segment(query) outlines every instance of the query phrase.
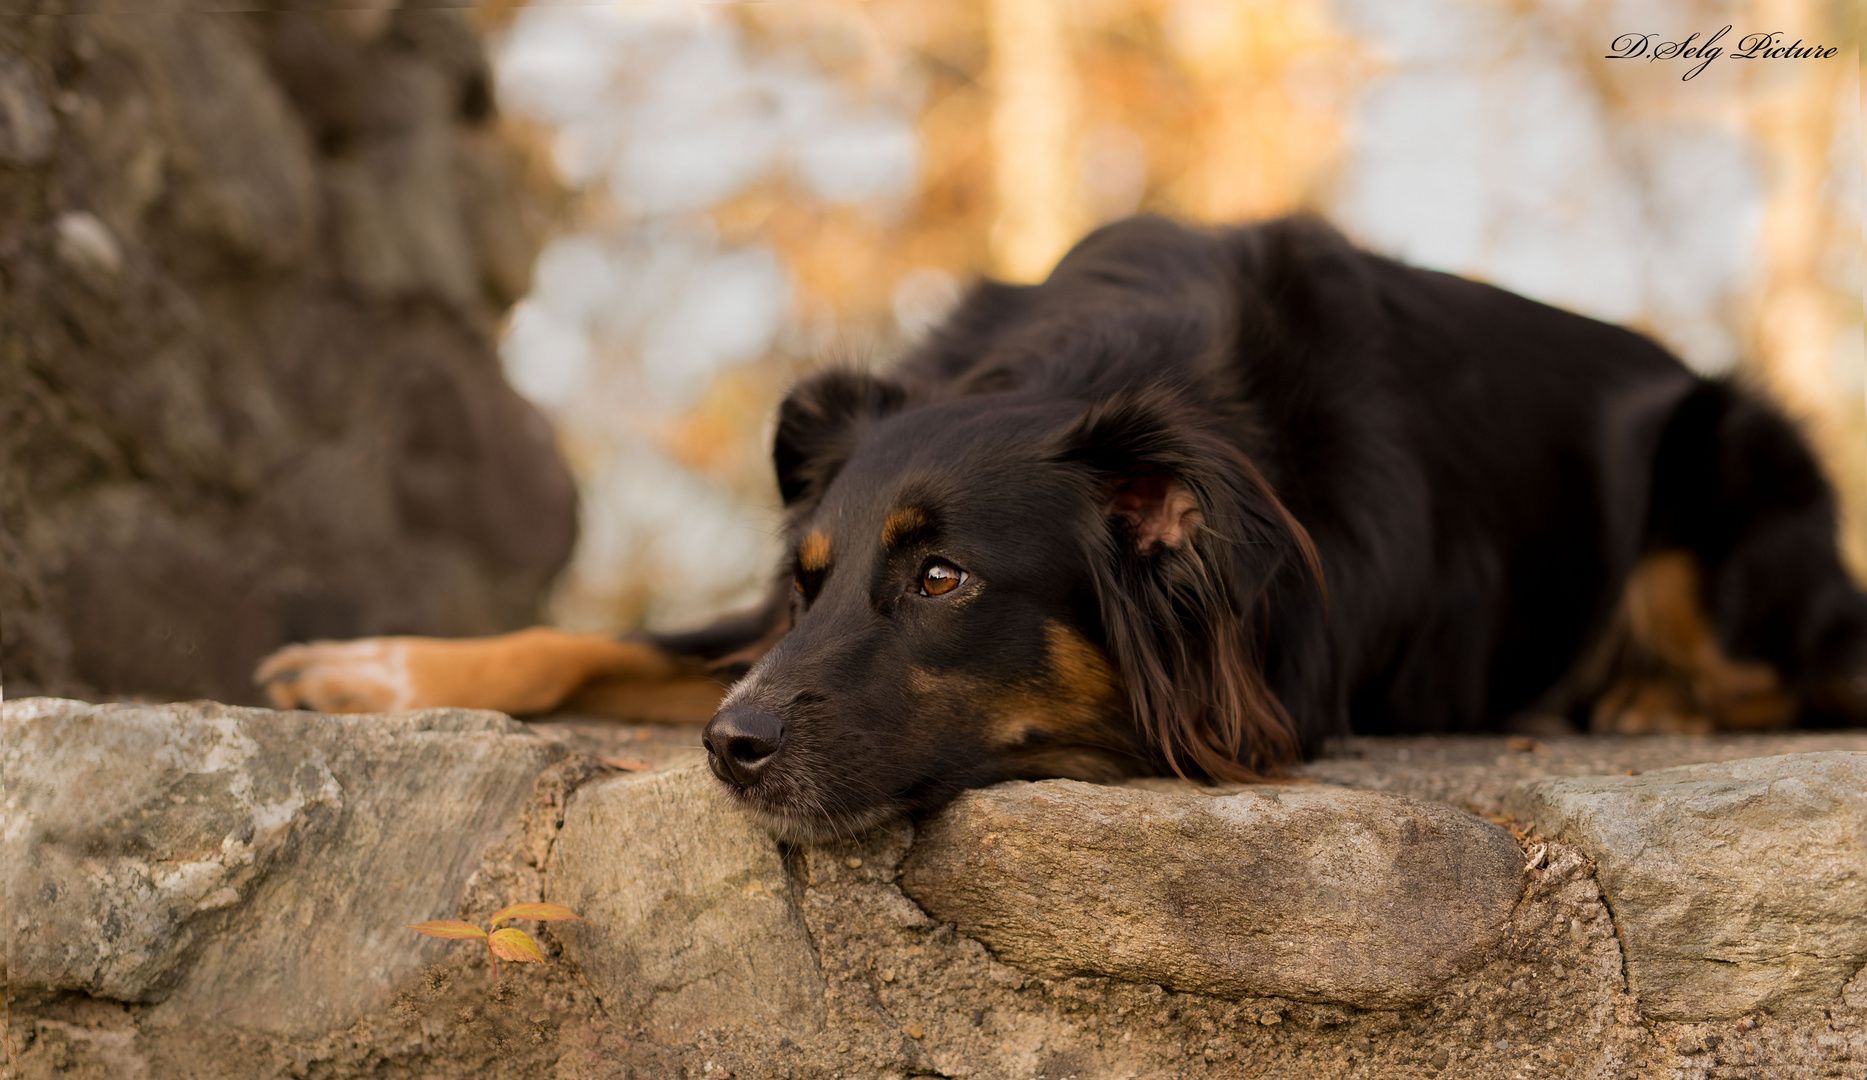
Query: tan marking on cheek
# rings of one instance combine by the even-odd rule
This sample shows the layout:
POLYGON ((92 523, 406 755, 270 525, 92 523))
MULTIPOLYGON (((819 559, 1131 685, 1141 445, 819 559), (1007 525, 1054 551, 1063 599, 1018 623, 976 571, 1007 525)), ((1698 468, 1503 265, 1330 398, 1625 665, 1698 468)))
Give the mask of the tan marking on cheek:
POLYGON ((1592 730, 1622 734, 1665 733, 1703 733, 1723 729, 1764 729, 1784 727, 1794 719, 1795 701, 1771 665, 1734 659, 1725 654, 1701 602, 1700 567, 1690 552, 1670 551, 1644 557, 1628 580, 1604 648, 1605 689, 1597 697, 1591 718, 1592 730))
POLYGON ((1093 783, 1110 783, 1134 776, 1139 772, 1137 756, 1127 752, 1077 746, 1035 750, 1017 754, 1016 779, 1070 779, 1093 783))
POLYGON ((926 526, 927 520, 925 513, 917 507, 903 507, 892 512, 885 521, 881 533, 881 542, 884 547, 892 547, 903 537, 926 526))
POLYGON ((1076 631, 1055 621, 1045 624, 1052 681, 1065 698, 1082 707, 1104 708, 1115 696, 1118 678, 1103 652, 1076 631))
POLYGON ((811 530, 801 541, 798 550, 799 565, 806 571, 820 572, 828 568, 831 561, 831 545, 830 538, 820 530, 811 530))
POLYGON ((915 666, 908 668, 907 683, 910 690, 918 696, 939 697, 954 700, 969 700, 983 703, 994 695, 995 688, 989 682, 966 675, 941 671, 915 666))
POLYGON ((961 704, 964 729, 1004 756, 1016 776, 1032 779, 1058 777, 1104 783, 1135 774, 1137 757, 1121 703, 1117 676, 1099 650, 1078 634, 1058 623, 1046 627, 1050 668, 1036 684, 1009 688, 969 676, 910 666, 905 683, 914 694, 961 704), (1052 739, 1027 746, 1032 732, 1044 732, 1052 739))
MULTIPOLYGON (((1033 731, 1041 731, 1062 744, 1098 746, 1125 746, 1131 738, 1121 721, 1117 676, 1102 652, 1073 629, 1053 621, 1045 626, 1048 668, 1040 687, 996 694, 988 710, 993 716, 992 743, 1009 749, 1022 745, 1033 731)), ((1053 755, 1061 749, 1044 752, 1053 755)))
POLYGON ((925 668, 909 667, 907 677, 908 689, 917 696, 926 697, 944 693, 948 686, 939 676, 925 668))

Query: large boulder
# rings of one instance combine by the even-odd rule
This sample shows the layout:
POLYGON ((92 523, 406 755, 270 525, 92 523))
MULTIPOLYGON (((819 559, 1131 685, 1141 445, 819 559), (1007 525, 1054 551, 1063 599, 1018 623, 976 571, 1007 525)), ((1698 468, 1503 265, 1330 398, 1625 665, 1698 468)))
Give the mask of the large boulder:
POLYGON ((1522 784, 1508 796, 1508 810, 1543 834, 1571 841, 1590 855, 1625 946, 1628 983, 1647 1015, 1665 1019, 1698 1020, 1739 1016, 1759 1008, 1831 1002, 1867 960, 1867 751, 1800 754, 1664 769, 1637 776, 1548 779, 1522 784))
POLYGON ((69 0, 28 0, 29 16, 0 18, 0 468, 0 628, 9 692, 260 702, 249 675, 264 653, 290 640, 388 633, 489 634, 536 621, 538 601, 575 539, 575 489, 542 416, 507 385, 490 344, 501 313, 526 286, 540 214, 525 215, 518 159, 499 133, 482 49, 458 11, 382 8, 375 12, 292 10, 176 15, 197 5, 155 0, 117 6, 125 14, 67 17, 69 0))
POLYGON ((565 753, 499 713, 453 710, 339 717, 213 705, 95 705, 56 699, 25 699, 0 706, 0 851, 5 903, 4 936, 12 994, 26 999, 68 992, 155 1006, 158 1022, 222 1025, 276 1035, 310 1035, 341 1028, 374 1009, 458 944, 417 937, 405 924, 455 916, 483 850, 510 830, 541 771, 565 753))
POLYGON ((568 807, 546 876, 546 898, 581 913, 584 922, 561 924, 556 934, 612 1016, 640 1021, 660 1041, 689 1042, 702 1032, 739 1027, 777 1028, 804 1037, 822 1028, 824 987, 808 932, 793 900, 794 886, 778 846, 771 836, 730 803, 704 765, 595 783, 579 789, 568 807))
POLYGON ((924 827, 903 867, 900 886, 932 914, 985 943, 1001 960, 1049 975, 1099 975, 1228 997, 1262 995, 1393 1009, 1421 1001, 1479 962, 1500 939, 1523 890, 1523 853, 1504 831, 1457 809, 1370 792, 1320 786, 1259 787, 1229 796, 1112 788, 1061 780, 1007 784, 963 795, 924 827))

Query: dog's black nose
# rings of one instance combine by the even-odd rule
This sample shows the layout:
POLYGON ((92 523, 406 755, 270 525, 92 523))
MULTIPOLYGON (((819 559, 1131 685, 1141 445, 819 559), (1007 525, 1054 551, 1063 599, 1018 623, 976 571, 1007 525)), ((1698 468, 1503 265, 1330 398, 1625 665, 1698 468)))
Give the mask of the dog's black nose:
POLYGON ((718 712, 703 731, 703 742, 709 752, 709 765, 719 778, 738 787, 750 786, 781 748, 785 725, 780 717, 759 707, 735 706, 718 712))

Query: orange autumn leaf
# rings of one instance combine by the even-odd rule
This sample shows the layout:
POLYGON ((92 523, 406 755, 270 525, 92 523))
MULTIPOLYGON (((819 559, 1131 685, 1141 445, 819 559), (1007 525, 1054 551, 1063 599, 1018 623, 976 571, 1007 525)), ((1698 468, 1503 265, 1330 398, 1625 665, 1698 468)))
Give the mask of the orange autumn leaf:
POLYGON ((544 958, 541 951, 535 942, 522 931, 515 928, 498 929, 491 935, 489 944, 494 955, 500 959, 519 962, 542 962, 544 958))
POLYGON ((457 920, 436 920, 417 924, 412 924, 407 927, 427 936, 439 938, 454 939, 487 938, 487 933, 473 924, 457 920))
POLYGON ((494 926, 509 919, 526 919, 544 921, 579 920, 578 916, 568 908, 555 904, 535 902, 516 904, 503 909, 493 915, 491 921, 494 926))
POLYGON ((498 961, 527 962, 544 962, 545 958, 539 946, 529 935, 515 928, 499 928, 500 922, 510 919, 529 919, 541 921, 576 920, 580 918, 571 910, 560 905, 538 902, 529 902, 509 906, 496 913, 490 921, 491 934, 470 923, 457 920, 437 920, 407 926, 425 935, 440 938, 485 940, 490 953, 496 986, 498 961))

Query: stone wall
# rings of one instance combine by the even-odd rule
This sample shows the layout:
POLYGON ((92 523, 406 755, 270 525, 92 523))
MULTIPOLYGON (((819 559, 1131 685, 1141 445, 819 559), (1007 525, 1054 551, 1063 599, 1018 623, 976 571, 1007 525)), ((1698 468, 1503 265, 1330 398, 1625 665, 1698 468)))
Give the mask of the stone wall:
POLYGON ((457 710, 343 718, 202 704, 153 707, 32 699, 0 708, 0 886, 20 1077, 188 1076, 208 1080, 473 1076, 499 1080, 795 1080, 801 1078, 1440 1080, 1793 1080, 1861 1076, 1867 1062, 1867 734, 1819 733, 1694 742, 1573 738, 1518 750, 1499 737, 1367 741, 1311 766, 1312 778, 1350 770, 1361 787, 1315 782, 1206 793, 1169 780, 1105 787, 1055 780, 968 792, 940 814, 818 847, 779 845, 736 809, 668 731, 611 727, 603 761, 580 752, 564 728, 457 710), (481 921, 508 904, 544 900, 571 906, 583 921, 520 924, 541 937, 548 963, 489 967, 483 946, 417 937, 405 924, 448 917, 481 921), (1437 798, 1418 794, 1414 769, 1455 786, 1437 798), (1665 755, 1702 763, 1622 775, 1665 755))
POLYGON ((543 419, 507 386, 489 344, 502 312, 526 287, 538 232, 511 147, 499 135, 482 47, 456 11, 326 11, 323 4, 236 5, 243 13, 188 12, 179 0, 116 5, 27 0, 0 13, 0 636, 7 692, 254 701, 249 675, 258 658, 285 641, 382 633, 486 634, 534 621, 538 599, 575 538, 575 491, 543 419))

